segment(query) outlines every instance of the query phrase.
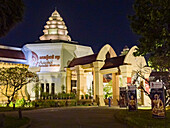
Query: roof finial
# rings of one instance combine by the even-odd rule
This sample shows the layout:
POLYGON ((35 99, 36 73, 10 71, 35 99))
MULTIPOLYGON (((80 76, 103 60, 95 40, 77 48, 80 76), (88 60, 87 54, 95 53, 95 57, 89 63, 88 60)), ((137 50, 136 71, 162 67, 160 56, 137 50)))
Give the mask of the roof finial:
POLYGON ((55 9, 57 12, 57 7, 55 5, 55 9))

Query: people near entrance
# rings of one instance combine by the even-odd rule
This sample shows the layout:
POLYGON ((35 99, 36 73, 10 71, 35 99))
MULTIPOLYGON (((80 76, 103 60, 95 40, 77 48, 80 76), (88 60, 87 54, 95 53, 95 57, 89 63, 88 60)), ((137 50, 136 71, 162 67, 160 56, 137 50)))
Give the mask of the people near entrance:
POLYGON ((111 107, 111 97, 108 98, 109 107, 111 107))
POLYGON ((160 98, 160 97, 157 93, 156 95, 155 93, 154 98, 152 102, 153 108, 152 106, 153 110, 152 108, 152 114, 158 116, 164 116, 165 114, 164 109, 164 105, 161 99, 160 98))

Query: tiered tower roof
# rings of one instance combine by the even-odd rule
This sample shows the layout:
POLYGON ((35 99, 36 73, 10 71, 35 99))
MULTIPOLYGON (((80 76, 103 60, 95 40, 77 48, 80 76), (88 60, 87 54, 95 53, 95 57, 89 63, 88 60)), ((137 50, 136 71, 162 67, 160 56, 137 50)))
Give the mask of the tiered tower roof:
POLYGON ((45 22, 47 23, 44 27, 45 29, 43 30, 44 34, 44 35, 40 37, 40 40, 58 40, 71 41, 71 39, 69 35, 67 35, 68 33, 67 28, 63 20, 63 19, 57 11, 55 10, 52 14, 50 18, 49 16, 49 21, 45 22))

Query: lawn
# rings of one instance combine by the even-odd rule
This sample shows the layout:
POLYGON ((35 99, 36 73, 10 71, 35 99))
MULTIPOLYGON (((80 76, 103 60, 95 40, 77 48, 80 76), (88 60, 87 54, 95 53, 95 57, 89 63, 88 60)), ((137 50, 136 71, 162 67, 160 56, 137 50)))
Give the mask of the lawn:
MULTIPOLYGON (((5 112, 10 111, 18 111, 19 109, 17 106, 15 109, 15 110, 12 109, 14 108, 10 107, 0 107, 0 112, 5 112)), ((21 110, 31 110, 38 109, 40 108, 30 107, 22 107, 21 110)))
POLYGON ((5 127, 3 128, 18 128, 24 125, 29 123, 30 119, 26 117, 24 117, 21 119, 17 118, 19 117, 14 117, 6 116, 5 119, 5 127))
POLYGON ((166 113, 166 118, 164 119, 158 119, 152 118, 152 114, 151 110, 143 110, 141 109, 136 111, 130 112, 127 110, 118 109, 120 110, 116 110, 115 115, 116 119, 117 119, 121 122, 126 124, 130 127, 128 128, 170 128, 170 110, 167 110, 166 113))

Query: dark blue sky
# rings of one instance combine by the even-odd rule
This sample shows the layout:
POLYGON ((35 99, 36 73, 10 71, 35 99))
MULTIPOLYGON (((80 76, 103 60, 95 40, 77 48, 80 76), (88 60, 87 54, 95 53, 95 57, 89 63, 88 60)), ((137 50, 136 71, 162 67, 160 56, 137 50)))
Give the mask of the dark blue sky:
POLYGON ((111 45, 118 55, 125 45, 131 47, 137 43, 137 37, 132 31, 130 27, 130 23, 128 20, 127 16, 134 13, 132 7, 134 0, 24 0, 26 8, 24 17, 23 22, 19 23, 15 28, 10 31, 6 37, 0 39, 0 44, 21 47, 28 42, 33 42, 39 39, 39 36, 43 35, 42 31, 46 22, 53 11, 57 6, 57 10, 60 14, 64 20, 68 28, 69 34, 74 42, 78 40, 79 44, 91 46, 94 52, 98 52, 101 48, 103 46, 107 43, 111 45))

